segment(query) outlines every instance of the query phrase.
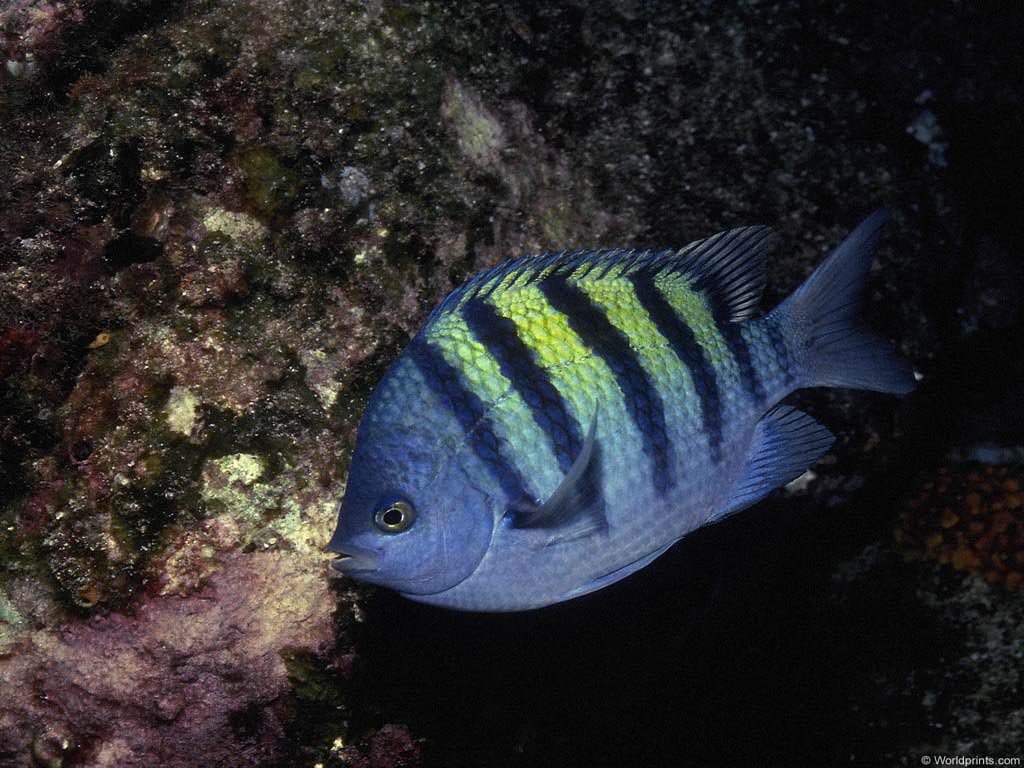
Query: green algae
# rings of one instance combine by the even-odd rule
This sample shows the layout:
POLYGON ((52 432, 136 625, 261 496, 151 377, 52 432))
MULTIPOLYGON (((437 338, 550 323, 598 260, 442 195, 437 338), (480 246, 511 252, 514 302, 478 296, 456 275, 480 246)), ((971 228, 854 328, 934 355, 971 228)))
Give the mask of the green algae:
POLYGON ((222 481, 229 485, 240 484, 244 486, 250 486, 263 475, 265 468, 265 463, 258 455, 241 453, 212 460, 210 469, 221 476, 222 481))
POLYGON ((267 221, 273 221, 285 215, 290 209, 299 191, 301 184, 300 177, 280 153, 272 147, 258 145, 245 148, 236 154, 236 163, 244 175, 243 200, 256 216, 267 221))
POLYGON ((324 660, 308 649, 296 648, 283 648, 279 653, 285 665, 290 687, 295 696, 293 728, 289 734, 289 741, 298 754, 308 754, 311 749, 329 758, 334 756, 349 739, 349 719, 351 715, 346 691, 348 682, 341 679, 336 671, 327 667, 324 660))
POLYGON ((267 231, 265 226, 257 219, 243 212, 228 211, 222 208, 215 207, 210 209, 203 215, 202 224, 208 231, 222 234, 231 239, 247 239, 263 237, 267 231))
POLYGON ((504 128, 496 117, 482 102, 478 94, 468 89, 458 81, 451 81, 446 90, 442 112, 452 123, 461 152, 473 164, 482 167, 492 166, 500 162, 500 154, 506 143, 504 128))
POLYGON ((7 652, 14 643, 20 631, 26 624, 25 620, 4 591, 0 586, 0 656, 7 652))
POLYGON ((290 685, 301 701, 305 703, 339 709, 345 706, 345 698, 339 687, 337 677, 325 669, 323 660, 310 650, 303 648, 283 648, 279 653, 286 666, 290 685))
POLYGON ((546 208, 541 215, 539 224, 546 242, 551 243, 553 247, 558 247, 553 244, 568 242, 579 231, 581 222, 573 215, 573 211, 563 203, 559 203, 546 208))
POLYGON ((229 519, 238 525, 238 546, 243 548, 280 549, 310 553, 321 551, 321 538, 329 528, 336 511, 336 496, 332 494, 310 493, 301 479, 296 467, 288 466, 271 479, 265 476, 267 465, 262 457, 254 454, 239 453, 208 460, 204 466, 201 496, 209 513, 216 519, 229 519))
POLYGON ((200 415, 200 402, 197 396, 186 387, 178 385, 172 388, 166 407, 166 425, 173 432, 187 437, 196 429, 200 415))
MULTIPOLYGON (((160 417, 173 391, 169 377, 158 375, 132 381, 136 387, 127 402, 111 398, 110 412, 122 408, 132 416, 107 423, 95 421, 91 411, 97 404, 90 398, 112 395, 103 385, 105 367, 117 367, 108 360, 83 381, 82 399, 67 406, 67 414, 94 446, 87 462, 66 477, 49 502, 49 517, 39 547, 63 594, 75 608, 90 608, 98 603, 115 604, 137 588, 147 560, 166 526, 181 516, 181 512, 195 507, 194 485, 200 466, 200 450, 160 417), (94 382, 100 389, 90 389, 94 382)), ((175 402, 181 407, 180 391, 175 402)))

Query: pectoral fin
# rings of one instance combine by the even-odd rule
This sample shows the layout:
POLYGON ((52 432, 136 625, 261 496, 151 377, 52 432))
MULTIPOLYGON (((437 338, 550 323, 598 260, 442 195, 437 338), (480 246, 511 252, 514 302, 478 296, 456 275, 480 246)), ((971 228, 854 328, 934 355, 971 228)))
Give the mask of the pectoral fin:
POLYGON ((597 417, 596 412, 593 421, 579 454, 559 485, 547 500, 539 505, 519 503, 505 513, 514 528, 523 529, 544 529, 552 532, 556 539, 575 538, 607 527, 600 481, 600 448, 596 440, 597 417))

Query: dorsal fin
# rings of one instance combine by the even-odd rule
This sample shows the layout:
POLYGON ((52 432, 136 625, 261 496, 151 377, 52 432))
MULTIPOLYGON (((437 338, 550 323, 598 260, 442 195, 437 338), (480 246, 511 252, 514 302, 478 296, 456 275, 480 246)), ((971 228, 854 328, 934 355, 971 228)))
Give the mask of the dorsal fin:
POLYGON ((487 297, 496 292, 509 290, 519 285, 526 285, 552 273, 566 271, 570 264, 574 270, 587 258, 595 258, 603 254, 622 252, 598 251, 565 251, 523 256, 503 263, 490 269, 479 272, 462 285, 451 292, 435 307, 426 320, 427 325, 440 317, 458 310, 466 303, 475 299, 487 297))
POLYGON ((706 294, 716 315, 731 322, 738 322, 753 316, 757 310, 767 278, 766 258, 778 241, 770 227, 758 225, 732 229, 690 244, 680 251, 676 257, 678 264, 674 264, 671 271, 692 278, 689 288, 706 294))
POLYGON ((679 276, 690 289, 703 293, 718 317, 731 323, 743 320, 755 314, 766 280, 766 257, 776 242, 771 228, 764 226, 750 226, 726 231, 690 244, 679 250, 643 251, 618 249, 569 251, 524 256, 479 273, 447 296, 432 312, 427 320, 428 324, 447 314, 457 311, 467 302, 534 283, 552 276, 569 276, 579 281, 624 277, 639 274, 679 276))

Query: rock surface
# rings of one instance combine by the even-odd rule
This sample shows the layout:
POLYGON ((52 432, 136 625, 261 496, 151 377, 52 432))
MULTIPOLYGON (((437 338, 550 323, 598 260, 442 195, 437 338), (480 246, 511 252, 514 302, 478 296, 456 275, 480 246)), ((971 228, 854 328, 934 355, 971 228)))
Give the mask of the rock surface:
POLYGON ((0 713, 0 743, 13 764, 28 765, 44 751, 59 765, 66 753, 67 763, 103 766, 148 765, 263 765, 278 757, 290 715, 288 699, 280 694, 289 689, 288 671, 281 650, 298 647, 322 651, 332 646, 334 595, 324 587, 322 575, 305 560, 282 553, 226 555, 204 588, 187 597, 157 596, 142 600, 129 615, 113 613, 84 622, 69 622, 55 632, 40 630, 24 634, 2 662, 6 693, 0 713))

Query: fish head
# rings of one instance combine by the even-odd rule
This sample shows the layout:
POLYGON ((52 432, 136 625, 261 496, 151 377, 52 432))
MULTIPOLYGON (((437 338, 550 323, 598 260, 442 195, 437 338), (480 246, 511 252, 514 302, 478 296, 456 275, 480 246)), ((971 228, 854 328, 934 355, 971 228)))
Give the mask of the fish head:
POLYGON ((405 594, 422 595, 446 591, 471 575, 487 553, 502 505, 499 489, 490 487, 487 474, 468 444, 462 428, 448 412, 420 399, 417 392, 389 393, 394 388, 384 381, 371 400, 358 431, 345 494, 339 508, 338 524, 327 549, 339 555, 332 563, 333 570, 359 580, 384 586, 405 594))

